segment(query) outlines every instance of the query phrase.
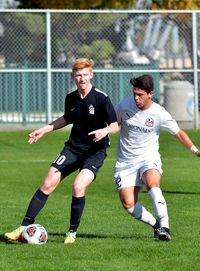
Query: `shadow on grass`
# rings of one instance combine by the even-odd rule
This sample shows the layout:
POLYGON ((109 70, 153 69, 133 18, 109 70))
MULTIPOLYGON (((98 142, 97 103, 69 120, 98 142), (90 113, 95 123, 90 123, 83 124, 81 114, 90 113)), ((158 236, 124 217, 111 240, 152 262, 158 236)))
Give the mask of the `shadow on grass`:
MULTIPOLYGON (((175 194, 179 195, 177 194, 184 195, 200 195, 200 192, 188 191, 177 191, 163 190, 162 188, 162 192, 168 194, 175 194)), ((145 190, 140 192, 141 193, 145 193, 146 195, 147 191, 145 190)))
MULTIPOLYGON (((77 233, 77 238, 88 239, 116 239, 114 240, 124 239, 124 240, 129 239, 138 240, 145 239, 147 238, 146 234, 145 237, 138 233, 138 236, 137 234, 122 236, 118 236, 110 234, 106 235, 102 234, 93 234, 81 233, 77 233)), ((59 236, 65 237, 67 235, 64 233, 53 233, 52 232, 48 233, 49 237, 52 236, 52 237, 59 236)))
POLYGON ((0 243, 14 244, 17 245, 22 245, 26 244, 20 241, 11 241, 6 238, 5 238, 3 234, 0 234, 0 243))
POLYGON ((200 192, 196 192, 192 191, 193 192, 187 191, 173 191, 163 190, 161 191, 167 194, 174 194, 189 195, 200 195, 200 192))
MULTIPOLYGON (((77 238, 84 239, 103 239, 122 240, 131 240, 129 239, 136 240, 144 240, 148 238, 145 234, 145 236, 138 233, 138 236, 137 234, 122 236, 118 236, 110 234, 106 235, 102 234, 92 234, 78 233, 77 236, 77 238)), ((48 234, 49 238, 48 239, 48 243, 63 243, 64 239, 64 237, 67 235, 64 233, 57 233, 49 232, 48 234), (63 238, 58 238, 58 237, 62 237, 63 238)), ((0 237, 0 243, 4 243, 12 245, 25 245, 27 244, 20 241, 11 241, 6 238, 5 238, 3 234, 1 234, 0 237)))

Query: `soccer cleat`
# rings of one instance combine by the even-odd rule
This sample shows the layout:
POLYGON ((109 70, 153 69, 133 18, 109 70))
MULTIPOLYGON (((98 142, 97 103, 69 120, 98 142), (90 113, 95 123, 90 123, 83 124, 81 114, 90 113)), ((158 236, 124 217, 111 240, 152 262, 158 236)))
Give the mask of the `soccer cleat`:
POLYGON ((154 231, 154 238, 157 239, 158 239, 159 234, 160 230, 160 225, 158 220, 157 219, 155 225, 152 226, 154 231))
POLYGON ((155 229, 154 230, 154 237, 155 239, 159 239, 160 229, 161 228, 157 228, 155 229))
POLYGON ((170 231, 169 229, 165 227, 161 227, 159 231, 158 238, 159 240, 166 241, 170 241, 171 240, 170 231))
POLYGON ((22 233, 26 227, 24 226, 20 226, 20 227, 11 232, 5 233, 4 235, 8 240, 13 241, 21 240, 22 236, 22 233))
POLYGON ((76 232, 75 232, 70 231, 66 233, 66 237, 64 241, 65 245, 66 244, 74 243, 76 239, 76 232))

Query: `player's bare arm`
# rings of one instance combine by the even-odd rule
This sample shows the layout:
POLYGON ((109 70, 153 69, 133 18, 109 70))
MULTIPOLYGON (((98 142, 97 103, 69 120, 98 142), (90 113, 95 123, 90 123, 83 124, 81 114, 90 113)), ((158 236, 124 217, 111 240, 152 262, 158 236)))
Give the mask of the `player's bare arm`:
POLYGON ((113 122, 115 123, 112 123, 108 126, 104 128, 93 131, 88 134, 89 135, 94 135, 94 141, 97 142, 101 140, 103 138, 109 134, 113 134, 119 131, 119 127, 117 122, 113 122))
POLYGON ((45 134, 50 132, 54 130, 56 130, 62 128, 67 125, 65 118, 62 116, 51 123, 40 128, 35 130, 31 133, 29 134, 29 138, 28 143, 30 144, 35 143, 42 138, 45 134))
POLYGON ((195 154, 200 157, 200 150, 195 146, 190 138, 187 134, 186 132, 181 129, 180 129, 178 133, 175 135, 178 140, 187 148, 189 149, 195 154))

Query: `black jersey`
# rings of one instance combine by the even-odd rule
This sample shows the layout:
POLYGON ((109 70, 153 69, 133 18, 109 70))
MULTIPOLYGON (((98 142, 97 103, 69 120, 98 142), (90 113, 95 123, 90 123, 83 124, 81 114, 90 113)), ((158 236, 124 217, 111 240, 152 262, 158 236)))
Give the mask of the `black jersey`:
POLYGON ((106 148, 109 144, 109 137, 107 136, 98 142, 94 142, 93 139, 95 137, 87 135, 90 132, 99 129, 104 128, 111 123, 117 121, 116 114, 113 106, 107 94, 97 89, 93 86, 91 90, 85 98, 81 98, 77 90, 68 94, 65 100, 65 110, 64 117, 68 125, 69 124, 73 124, 72 126, 71 133, 69 139, 66 144, 78 150, 87 151, 93 148, 97 150, 104 147, 106 148))

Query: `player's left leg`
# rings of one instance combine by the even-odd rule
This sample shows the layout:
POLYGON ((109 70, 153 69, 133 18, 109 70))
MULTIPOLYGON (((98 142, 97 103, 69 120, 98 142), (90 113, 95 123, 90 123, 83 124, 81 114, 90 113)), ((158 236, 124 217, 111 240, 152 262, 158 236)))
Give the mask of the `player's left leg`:
POLYGON ((158 187, 152 187, 149 191, 148 193, 152 200, 155 212, 158 218, 160 225, 160 232, 158 237, 160 240, 164 240, 168 241, 171 239, 169 225, 169 220, 167 206, 166 201, 164 197, 160 188, 158 187))
POLYGON ((71 209, 70 224, 64 243, 74 243, 76 238, 76 233, 79 226, 82 214, 84 209, 85 203, 85 195, 87 187, 92 183, 96 176, 98 171, 103 164, 104 161, 106 157, 106 152, 103 148, 85 159, 82 164, 80 173, 77 175, 74 181, 73 186, 71 209))
POLYGON ((161 229, 160 227, 159 239, 162 240, 169 240, 171 239, 170 235, 169 224, 169 219, 166 201, 164 197, 160 188, 160 182, 161 176, 160 172, 156 169, 150 169, 143 173, 142 179, 146 185, 148 190, 148 193, 152 201, 154 209, 155 212, 160 224, 161 229))
POLYGON ((85 193, 87 188, 91 183, 94 179, 95 176, 92 171, 91 171, 87 169, 82 169, 78 175, 75 178, 73 186, 72 200, 71 205, 70 225, 67 233, 66 236, 64 243, 74 243, 76 238, 76 233, 79 226, 82 214, 84 209, 85 203, 85 193))

